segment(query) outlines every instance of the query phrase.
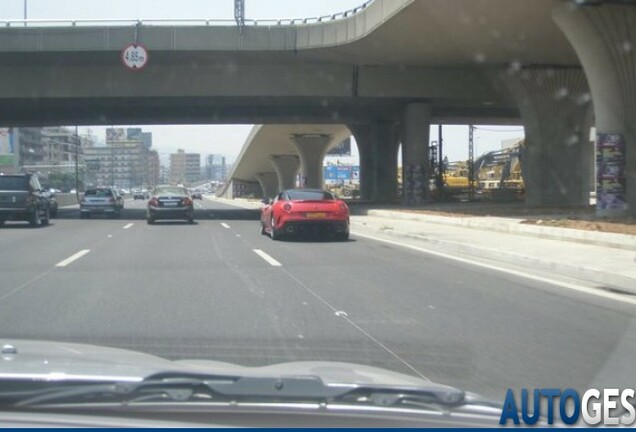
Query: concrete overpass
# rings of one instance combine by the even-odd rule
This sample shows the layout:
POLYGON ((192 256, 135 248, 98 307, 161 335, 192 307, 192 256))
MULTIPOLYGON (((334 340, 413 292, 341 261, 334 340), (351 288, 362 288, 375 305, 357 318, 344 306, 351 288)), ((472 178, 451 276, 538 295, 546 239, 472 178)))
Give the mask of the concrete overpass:
POLYGON ((232 198, 234 190, 238 185, 249 188, 249 191, 267 197, 273 197, 281 190, 295 187, 298 172, 300 172, 307 183, 307 187, 321 188, 323 184, 322 162, 327 151, 332 147, 351 135, 349 129, 342 125, 258 125, 253 128, 230 174, 230 180, 219 193, 232 198))
POLYGON ((0 30, 0 125, 48 124, 197 123, 346 124, 356 136, 362 157, 361 174, 367 194, 380 201, 393 199, 373 186, 391 181, 394 148, 402 142, 405 173, 413 187, 403 192, 407 204, 426 200, 428 124, 433 121, 448 123, 490 123, 523 121, 528 139, 526 180, 528 201, 530 205, 585 204, 593 150, 585 145, 589 126, 595 121, 603 142, 617 151, 601 153, 600 165, 606 176, 599 189, 601 213, 634 213, 636 208, 636 133, 633 120, 636 107, 634 36, 628 30, 636 20, 636 9, 622 3, 580 8, 568 0, 376 0, 363 9, 343 19, 303 24, 238 27, 198 25, 98 25, 5 27, 0 30), (151 62, 143 72, 128 72, 120 65, 119 52, 127 43, 142 42, 151 54, 151 62))

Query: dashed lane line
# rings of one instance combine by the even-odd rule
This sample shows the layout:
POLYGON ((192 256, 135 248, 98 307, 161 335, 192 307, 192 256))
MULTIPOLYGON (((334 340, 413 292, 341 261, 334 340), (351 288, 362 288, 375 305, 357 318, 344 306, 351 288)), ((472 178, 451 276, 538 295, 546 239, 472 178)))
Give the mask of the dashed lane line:
POLYGON ((65 267, 90 252, 90 250, 88 249, 84 249, 69 257, 64 260, 63 260, 56 264, 56 267, 65 267))
POLYGON ((282 264, 263 251, 259 249, 253 249, 254 252, 271 265, 275 267, 280 267, 283 265, 282 264))

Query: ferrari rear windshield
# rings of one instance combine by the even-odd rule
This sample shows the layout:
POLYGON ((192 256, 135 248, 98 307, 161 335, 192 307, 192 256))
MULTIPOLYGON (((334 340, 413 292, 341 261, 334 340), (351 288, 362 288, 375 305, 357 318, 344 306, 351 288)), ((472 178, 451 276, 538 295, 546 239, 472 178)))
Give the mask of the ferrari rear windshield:
POLYGON ((309 191, 295 190, 293 191, 289 191, 288 194, 290 200, 308 201, 323 200, 332 200, 334 199, 331 193, 322 191, 309 191))

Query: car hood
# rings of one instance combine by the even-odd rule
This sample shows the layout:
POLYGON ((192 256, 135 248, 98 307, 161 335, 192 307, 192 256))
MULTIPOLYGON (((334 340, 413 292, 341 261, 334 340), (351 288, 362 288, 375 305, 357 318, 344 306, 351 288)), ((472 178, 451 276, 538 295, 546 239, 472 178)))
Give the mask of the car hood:
POLYGON ((204 360, 185 360, 173 361, 140 352, 100 346, 70 343, 23 340, 0 340, 0 344, 3 348, 0 358, 0 378, 24 378, 54 380, 72 379, 77 380, 99 380, 140 381, 144 378, 157 373, 201 374, 269 377, 292 376, 319 376, 325 384, 419 386, 429 384, 424 379, 371 366, 337 362, 291 362, 258 367, 247 367, 224 362, 204 360), (15 353, 11 353, 8 344, 15 349, 15 353))

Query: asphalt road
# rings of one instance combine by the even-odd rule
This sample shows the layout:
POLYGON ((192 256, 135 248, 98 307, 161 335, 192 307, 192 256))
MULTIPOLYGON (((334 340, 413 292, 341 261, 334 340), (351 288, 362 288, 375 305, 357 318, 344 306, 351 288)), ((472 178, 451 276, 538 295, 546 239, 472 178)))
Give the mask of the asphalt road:
POLYGON ((197 202, 195 225, 171 222, 148 226, 143 218, 145 202, 128 201, 122 219, 94 218, 80 221, 78 210, 63 210, 51 226, 39 229, 10 223, 0 230, 0 337, 79 342, 138 350, 173 359, 204 358, 249 365, 260 365, 290 361, 323 360, 362 363, 422 376, 502 400, 507 388, 621 386, 632 373, 632 360, 636 351, 636 321, 633 307, 581 294, 566 293, 543 282, 526 279, 354 235, 348 243, 310 240, 276 242, 258 233, 257 213, 206 200, 197 202))

